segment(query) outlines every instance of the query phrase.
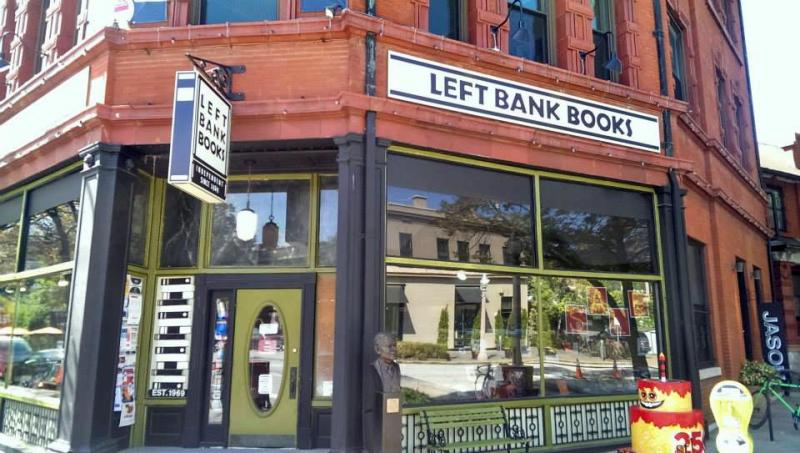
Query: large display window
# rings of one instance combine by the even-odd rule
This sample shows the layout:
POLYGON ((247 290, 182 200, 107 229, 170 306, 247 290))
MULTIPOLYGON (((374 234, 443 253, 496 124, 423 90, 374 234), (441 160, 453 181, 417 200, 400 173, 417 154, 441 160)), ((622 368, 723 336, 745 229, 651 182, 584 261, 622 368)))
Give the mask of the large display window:
POLYGON ((80 175, 69 168, 10 194, 0 202, 0 383, 0 396, 15 395, 51 408, 58 407, 63 375, 66 324, 68 315, 70 280, 78 226, 81 179, 80 175))
POLYGON ((657 358, 662 346, 661 283, 653 191, 647 188, 496 165, 401 148, 388 156, 386 282, 383 327, 398 338, 398 357, 405 403, 412 406, 474 401, 569 396, 633 395, 637 378, 657 376, 657 358))

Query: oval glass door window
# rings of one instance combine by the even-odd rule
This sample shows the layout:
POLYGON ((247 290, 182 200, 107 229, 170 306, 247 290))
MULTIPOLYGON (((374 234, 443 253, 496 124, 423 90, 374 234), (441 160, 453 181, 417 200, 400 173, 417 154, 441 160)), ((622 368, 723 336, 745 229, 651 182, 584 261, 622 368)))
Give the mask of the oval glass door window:
POLYGON ((260 312, 253 325, 250 342, 248 367, 250 387, 250 393, 255 406, 261 412, 268 412, 277 405, 284 373, 284 365, 286 360, 285 349, 285 340, 282 322, 279 312, 271 305, 266 305, 260 312))

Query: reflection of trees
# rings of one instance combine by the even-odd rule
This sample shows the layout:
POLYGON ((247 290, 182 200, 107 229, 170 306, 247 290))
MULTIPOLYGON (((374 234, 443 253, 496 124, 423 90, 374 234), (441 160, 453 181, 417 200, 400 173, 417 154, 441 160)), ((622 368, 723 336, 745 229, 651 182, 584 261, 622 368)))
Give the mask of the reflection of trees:
POLYGON ((200 201, 176 189, 168 187, 165 206, 165 223, 163 236, 162 263, 172 266, 190 266, 196 264, 197 243, 199 227, 200 209, 200 201))
POLYGON ((547 209, 542 216, 542 230, 545 259, 551 266, 564 269, 587 269, 609 272, 630 272, 647 273, 652 272, 652 244, 650 230, 650 222, 640 219, 554 209, 547 209))
MULTIPOLYGON (((517 203, 506 202, 468 197, 459 197, 453 202, 442 201, 440 211, 444 216, 437 221, 437 226, 447 232, 448 235, 453 236, 458 233, 467 235, 471 244, 477 244, 488 243, 491 238, 499 236, 517 241, 515 246, 519 251, 518 255, 519 263, 499 263, 503 264, 527 264, 531 262, 532 248, 532 235, 530 206, 517 203)), ((492 259, 475 254, 471 257, 482 261, 492 259)))
POLYGON ((68 288, 57 286, 57 279, 37 279, 30 284, 26 292, 21 296, 17 310, 16 321, 16 326, 30 330, 34 330, 46 327, 55 327, 63 329, 68 301, 68 288))
MULTIPOLYGON (((587 294, 590 287, 606 287, 609 308, 627 308, 625 302, 628 292, 633 289, 633 283, 628 281, 619 282, 596 279, 576 279, 552 277, 538 277, 531 280, 531 293, 536 291, 537 278, 542 302, 543 320, 547 325, 541 327, 544 333, 554 332, 551 338, 545 338, 542 345, 547 346, 553 343, 559 348, 562 340, 566 339, 565 328, 564 324, 566 305, 586 305, 586 300, 581 296, 587 294)), ((628 310, 628 318, 630 326, 630 335, 626 337, 620 337, 619 341, 625 343, 632 359, 632 365, 635 370, 647 370, 648 366, 645 355, 638 355, 638 339, 639 331, 648 328, 639 324, 642 318, 633 318, 628 310)), ((594 325, 593 330, 599 330, 607 338, 615 338, 610 333, 610 316, 593 317, 589 316, 594 325)), ((647 320, 646 325, 651 325, 653 321, 647 320)), ((616 358, 620 358, 618 350, 616 358)), ((530 322, 535 326, 535 321, 530 322)))
POLYGON ((16 257, 18 236, 19 234, 18 222, 5 225, 0 225, 0 274, 5 273, 16 272, 16 257))
POLYGON ((35 263, 37 267, 71 260, 74 247, 78 216, 78 201, 75 200, 50 208, 31 217, 30 222, 27 246, 27 261, 35 263))

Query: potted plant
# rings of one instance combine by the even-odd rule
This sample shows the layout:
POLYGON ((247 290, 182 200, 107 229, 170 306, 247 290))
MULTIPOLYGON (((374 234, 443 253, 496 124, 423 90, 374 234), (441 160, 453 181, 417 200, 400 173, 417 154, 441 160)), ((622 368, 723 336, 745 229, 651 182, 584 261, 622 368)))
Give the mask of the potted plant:
POLYGON ((775 368, 763 362, 746 360, 739 374, 739 380, 742 384, 751 388, 756 388, 761 386, 766 380, 771 379, 778 378, 779 374, 775 368))

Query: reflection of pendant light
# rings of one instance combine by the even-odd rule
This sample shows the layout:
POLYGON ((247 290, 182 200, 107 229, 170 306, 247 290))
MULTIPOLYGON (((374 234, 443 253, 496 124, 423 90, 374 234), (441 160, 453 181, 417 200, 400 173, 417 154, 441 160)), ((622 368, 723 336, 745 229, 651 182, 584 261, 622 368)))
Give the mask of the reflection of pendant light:
POLYGON ((274 221, 273 209, 274 205, 274 188, 271 192, 271 197, 269 221, 265 223, 262 229, 262 244, 265 249, 271 251, 277 248, 279 232, 279 226, 274 221))
POLYGON ((60 287, 64 287, 69 286, 70 282, 70 274, 62 274, 57 282, 57 286, 60 287))
POLYGON ((247 202, 246 208, 239 211, 236 216, 236 234, 237 238, 243 241, 248 241, 253 240, 256 234, 257 224, 257 215, 250 207, 250 192, 251 174, 252 160, 248 164, 247 202))

